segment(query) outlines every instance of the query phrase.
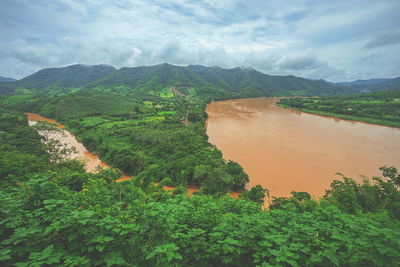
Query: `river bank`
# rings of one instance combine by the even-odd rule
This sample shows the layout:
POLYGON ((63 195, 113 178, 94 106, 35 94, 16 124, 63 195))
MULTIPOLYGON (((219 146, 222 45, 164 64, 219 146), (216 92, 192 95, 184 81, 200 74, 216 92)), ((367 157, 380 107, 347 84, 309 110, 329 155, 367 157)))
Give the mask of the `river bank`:
POLYGON ((390 127, 395 128, 400 128, 400 123, 371 118, 350 115, 333 113, 301 108, 296 108, 282 104, 277 104, 278 106, 295 111, 303 112, 305 113, 317 115, 330 118, 335 118, 348 121, 365 123, 375 125, 390 127))

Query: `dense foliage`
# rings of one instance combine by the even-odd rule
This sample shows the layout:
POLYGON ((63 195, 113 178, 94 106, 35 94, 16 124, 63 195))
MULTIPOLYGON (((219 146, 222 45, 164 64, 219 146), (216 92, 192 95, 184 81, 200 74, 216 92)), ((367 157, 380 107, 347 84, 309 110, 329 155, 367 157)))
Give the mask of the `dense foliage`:
POLYGON ((0 156, 0 184, 5 183, 5 176, 9 179, 20 178, 29 173, 42 170, 47 163, 48 156, 41 145, 38 141, 38 134, 26 125, 26 119, 24 115, 7 111, 0 107, 0 156))
MULTIPOLYGON (((204 100, 196 95, 198 91, 185 87, 164 88, 138 98, 114 93, 112 86, 103 92, 88 89, 57 96, 38 94, 16 95, 0 99, 0 239, 0 266, 396 266, 400 265, 400 175, 394 167, 382 167, 382 176, 358 182, 348 177, 341 177, 333 182, 323 198, 315 200, 306 192, 292 192, 290 197, 273 197, 268 190, 258 186, 242 193, 239 198, 229 198, 225 192, 243 190, 248 178, 239 165, 222 159, 221 152, 208 143, 204 125, 206 117, 204 100), (98 154, 108 163, 133 176, 132 180, 119 183, 114 182, 122 175, 117 171, 100 169, 97 173, 86 173, 82 162, 67 159, 62 147, 37 134, 35 130, 51 130, 48 125, 28 126, 24 115, 19 112, 36 112, 56 119, 64 124, 91 150, 98 154), (186 195, 186 186, 200 186, 200 193, 190 196, 186 195), (173 193, 164 191, 163 185, 173 185, 178 187, 173 193), (262 208, 264 198, 270 206, 262 208)), ((364 102, 381 97, 386 104, 395 105, 393 91, 364 97, 364 102)), ((307 103, 326 99, 299 100, 291 99, 286 103, 307 103)), ((234 84, 233 78, 226 78, 224 82, 234 84)), ((156 82, 168 81, 169 74, 156 82)), ((192 66, 202 72, 201 66, 192 66)))
MULTIPOLYGON (((399 189, 400 176, 395 168, 383 168, 383 177, 359 184, 348 178, 333 182, 325 197, 319 201, 313 200, 307 192, 292 192, 292 196, 287 198, 272 198, 270 211, 260 209, 259 201, 268 191, 257 186, 243 195, 242 199, 229 198, 225 196, 173 194, 165 192, 162 188, 138 176, 130 181, 114 183, 120 175, 111 170, 101 170, 95 174, 86 174, 81 163, 73 161, 51 161, 33 128, 27 125, 23 115, 2 109, 1 117, 1 145, 0 162, 1 166, 0 211, 0 262, 2 266, 339 266, 398 266, 400 262, 399 189)), ((209 172, 200 166, 193 172, 201 177, 205 175, 217 180, 222 173, 219 168, 209 172)), ((147 113, 146 106, 137 105, 142 112, 138 118, 147 113)), ((107 119, 114 123, 112 111, 100 121, 107 119)), ((68 116, 64 121, 71 122, 77 119, 68 116)), ((92 126, 86 125, 88 132, 92 126)), ((92 122, 97 121, 89 116, 92 122)), ((80 125, 72 129, 80 129, 80 125)))
POLYGON ((340 96, 320 98, 295 98, 281 99, 279 104, 283 106, 307 112, 353 120, 357 120, 372 123, 390 126, 400 127, 400 88, 398 89, 360 95, 348 96, 340 96))

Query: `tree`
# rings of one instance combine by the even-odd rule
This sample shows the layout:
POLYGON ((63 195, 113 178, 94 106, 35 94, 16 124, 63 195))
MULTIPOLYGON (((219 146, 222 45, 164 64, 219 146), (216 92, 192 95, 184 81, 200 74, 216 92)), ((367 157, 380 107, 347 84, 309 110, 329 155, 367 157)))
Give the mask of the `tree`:
POLYGON ((264 188, 260 185, 257 185, 253 187, 248 191, 244 192, 241 196, 243 198, 260 204, 264 203, 264 199, 266 195, 269 195, 269 190, 264 188))
POLYGON ((113 162, 115 166, 128 174, 133 175, 135 175, 144 170, 145 164, 144 158, 139 154, 125 149, 117 152, 116 153, 114 157, 113 162))
POLYGON ((381 170, 384 177, 393 183, 398 187, 400 187, 400 175, 395 167, 389 167, 386 166, 379 168, 381 170))
POLYGON ((296 200, 301 202, 304 201, 311 200, 311 195, 307 192, 300 192, 292 191, 291 194, 295 200, 296 198, 296 200))
POLYGON ((229 160, 225 167, 225 171, 233 177, 233 181, 232 188, 230 188, 234 191, 243 190, 245 186, 248 182, 249 181, 248 176, 243 170, 241 166, 237 163, 229 160))
POLYGON ((201 192, 207 194, 216 194, 221 193, 223 194, 228 192, 232 183, 232 176, 225 172, 223 168, 224 167, 218 167, 213 169, 208 172, 207 173, 201 187, 201 192))

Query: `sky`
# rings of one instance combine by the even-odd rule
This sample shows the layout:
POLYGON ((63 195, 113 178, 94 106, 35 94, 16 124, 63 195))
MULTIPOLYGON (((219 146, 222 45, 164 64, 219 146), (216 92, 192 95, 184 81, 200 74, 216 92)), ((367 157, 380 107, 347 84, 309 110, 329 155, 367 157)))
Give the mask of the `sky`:
POLYGON ((279 75, 294 75, 306 78, 323 79, 336 82, 363 79, 400 76, 400 0, 244 0, 98 0, 0 0, 0 75, 19 79, 43 68, 64 66, 78 63, 85 64, 109 64, 118 68, 167 63, 179 65, 197 64, 230 68, 240 66, 251 67, 268 74, 279 75))

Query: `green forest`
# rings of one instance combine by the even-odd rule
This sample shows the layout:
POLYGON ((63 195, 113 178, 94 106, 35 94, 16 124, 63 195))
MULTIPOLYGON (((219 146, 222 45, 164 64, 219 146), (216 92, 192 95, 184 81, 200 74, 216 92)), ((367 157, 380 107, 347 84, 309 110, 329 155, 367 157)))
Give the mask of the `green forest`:
POLYGON ((209 67, 198 65, 178 66, 164 63, 152 66, 124 67, 117 69, 108 65, 87 65, 77 64, 64 67, 42 69, 20 80, 11 82, 0 82, 0 94, 9 95, 34 92, 39 92, 51 95, 73 92, 83 89, 95 89, 100 91, 120 93, 138 97, 150 95, 164 95, 169 88, 176 88, 185 95, 217 100, 221 99, 247 97, 274 96, 307 96, 316 95, 320 96, 338 94, 359 92, 363 88, 355 88, 342 86, 321 80, 310 80, 290 75, 286 76, 268 75, 254 69, 240 67, 228 69, 215 66, 209 67))
POLYGON ((364 122, 389 126, 400 127, 400 90, 388 90, 366 94, 356 95, 346 95, 315 98, 293 98, 281 99, 279 103, 280 106, 291 108, 305 112, 323 115, 364 122))
MULTIPOLYGON (((237 163, 224 160, 220 151, 208 142, 205 127, 207 101, 197 97, 174 96, 165 94, 136 97, 89 89, 55 96, 31 93, 0 98, 0 204, 0 262, 2 266, 323 266, 398 266, 400 262, 400 175, 397 169, 383 165, 381 177, 366 178, 360 183, 349 177, 338 176, 320 199, 313 198, 306 192, 292 192, 289 197, 276 197, 259 185, 245 191, 248 177, 237 163), (57 143, 47 147, 34 127, 28 126, 24 112, 35 112, 54 119, 65 125, 87 148, 97 154, 115 169, 100 169, 95 173, 87 173, 82 162, 63 157, 57 143), (133 179, 119 183, 114 182, 121 177, 121 172, 131 175, 133 179), (199 192, 189 196, 186 192, 187 187, 198 187, 199 192), (163 190, 164 185, 175 186, 173 193, 163 190), (239 198, 228 197, 231 191, 240 193, 239 198), (264 197, 269 204, 263 206, 264 197)), ((325 99, 297 99, 281 100, 284 105, 323 103, 338 99, 334 97, 325 99)), ((398 105, 391 95, 385 103, 384 97, 382 92, 382 102, 391 107, 398 105)), ((360 96, 359 105, 377 95, 360 96)), ((356 101, 357 98, 343 97, 342 101, 356 101)))

